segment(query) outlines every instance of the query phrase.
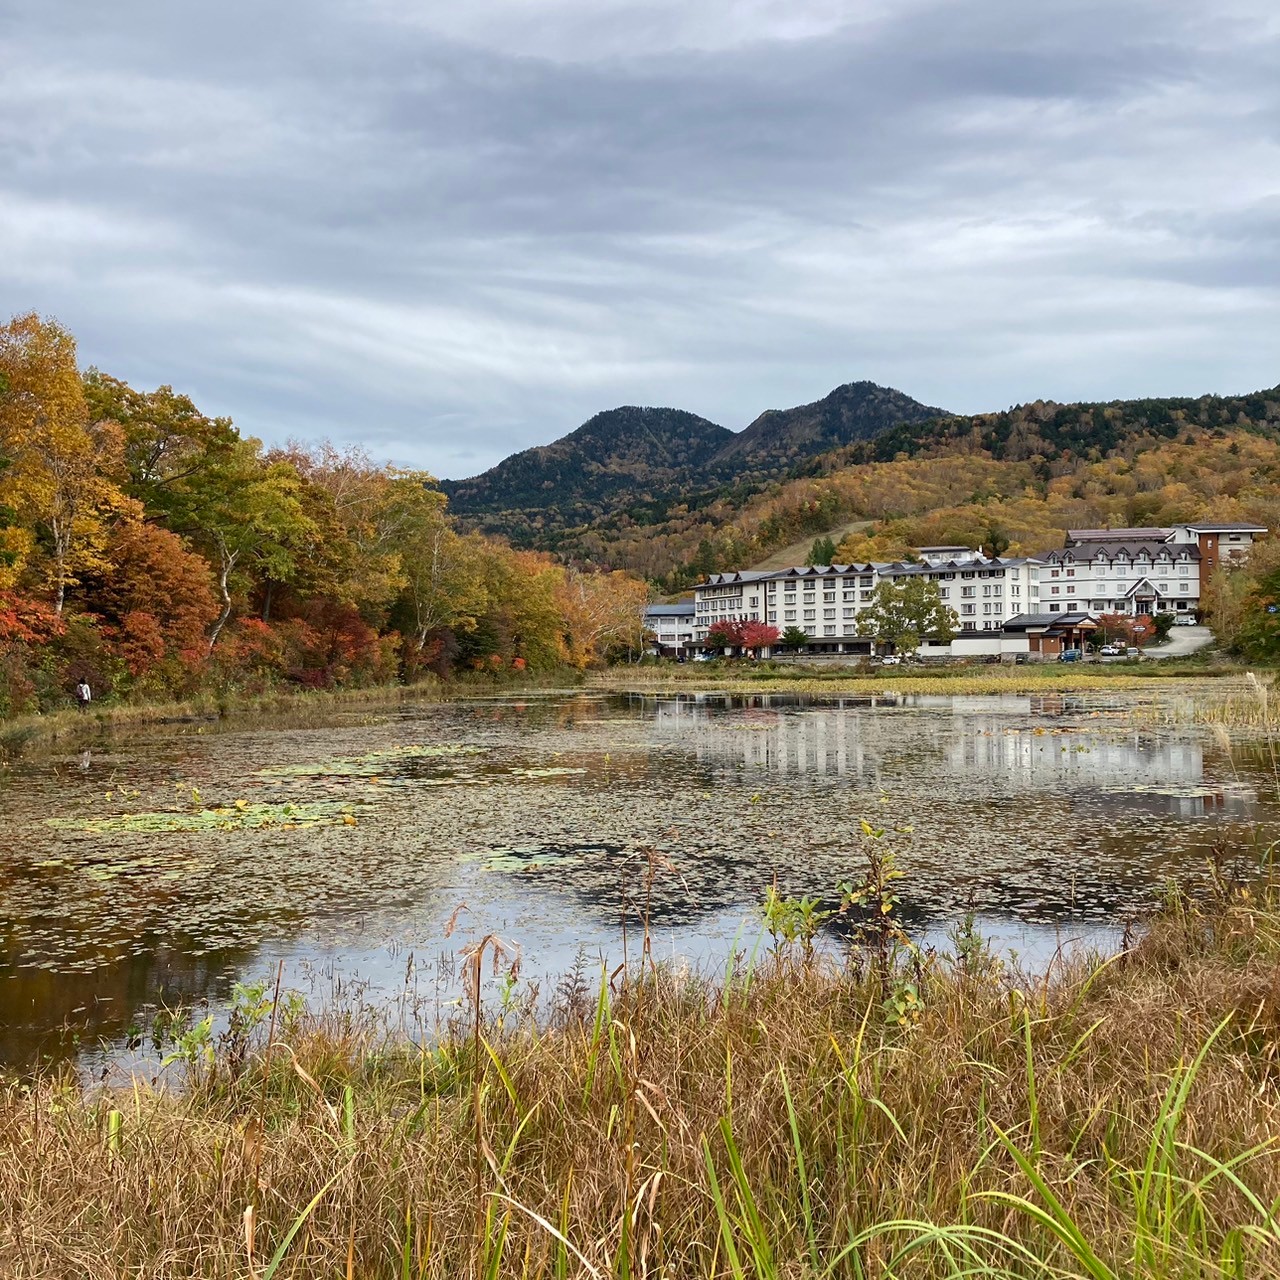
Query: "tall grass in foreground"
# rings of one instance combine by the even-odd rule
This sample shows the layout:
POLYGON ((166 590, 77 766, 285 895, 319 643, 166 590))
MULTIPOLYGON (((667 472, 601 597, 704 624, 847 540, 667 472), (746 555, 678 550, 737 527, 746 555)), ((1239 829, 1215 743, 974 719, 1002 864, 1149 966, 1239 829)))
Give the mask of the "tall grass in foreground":
MULTIPOLYGON (((387 1277, 846 1277, 852 1279, 975 1277, 1258 1278, 1280 1273, 1280 902, 1219 882, 1216 901, 1199 910, 1175 892, 1143 940, 1114 958, 1060 958, 1036 980, 1005 973, 972 934, 957 936, 956 958, 886 975, 866 956, 838 969, 787 945, 715 982, 654 966, 590 984, 571 977, 547 1019, 470 1004, 437 1037, 401 1037, 362 1012, 305 1012, 268 996, 257 1017, 214 1053, 192 1053, 186 1089, 96 1093, 62 1077, 0 1087, 0 1275, 7 1277, 387 1277), (912 1018, 884 994, 886 977, 916 989, 912 1018)), ((490 940, 471 956, 475 979, 498 950, 490 940)))

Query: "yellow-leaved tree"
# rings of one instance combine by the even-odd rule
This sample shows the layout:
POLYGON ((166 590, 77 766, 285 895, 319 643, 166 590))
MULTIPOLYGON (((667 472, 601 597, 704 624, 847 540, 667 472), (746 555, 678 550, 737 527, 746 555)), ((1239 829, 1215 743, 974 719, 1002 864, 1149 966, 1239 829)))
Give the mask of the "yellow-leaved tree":
POLYGON ((105 550, 113 521, 139 516, 138 505, 125 496, 118 483, 123 473, 123 438, 116 423, 91 423, 76 359, 75 340, 60 326, 33 313, 16 317, 0 331, 0 451, 9 461, 0 478, 0 502, 16 512, 15 528, 8 531, 7 551, 12 555, 11 573, 37 579, 49 590, 55 611, 62 613, 67 591, 84 575, 109 568, 105 550))
POLYGON ((580 669, 604 659, 610 649, 623 648, 640 649, 643 639, 643 613, 648 597, 648 588, 644 582, 622 571, 607 573, 586 573, 569 567, 565 573, 560 593, 565 625, 567 660, 580 669))

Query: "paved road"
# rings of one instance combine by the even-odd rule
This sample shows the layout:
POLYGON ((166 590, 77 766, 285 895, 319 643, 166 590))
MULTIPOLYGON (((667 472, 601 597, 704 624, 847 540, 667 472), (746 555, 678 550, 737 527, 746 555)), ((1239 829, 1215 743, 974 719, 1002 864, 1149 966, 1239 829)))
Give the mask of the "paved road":
POLYGON ((1197 625, 1189 627, 1174 626, 1170 631, 1166 644, 1145 649, 1144 656, 1148 658, 1164 658, 1184 656, 1198 651, 1209 645, 1214 638, 1210 627, 1197 625))

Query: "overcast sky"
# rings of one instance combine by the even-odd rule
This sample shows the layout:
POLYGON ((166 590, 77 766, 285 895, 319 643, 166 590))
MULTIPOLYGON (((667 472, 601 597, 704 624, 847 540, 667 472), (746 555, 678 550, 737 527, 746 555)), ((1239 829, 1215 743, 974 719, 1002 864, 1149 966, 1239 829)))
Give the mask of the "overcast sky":
POLYGON ((51 313, 78 335, 81 359, 146 388, 166 381, 269 442, 330 437, 451 478, 478 472, 512 451, 561 436, 597 410, 628 403, 678 405, 738 430, 762 410, 816 399, 838 384, 866 377, 959 412, 1027 401, 1244 391, 1280 384, 1280 6, 1273 0, 318 0, 0 1, 0 310, 51 313))

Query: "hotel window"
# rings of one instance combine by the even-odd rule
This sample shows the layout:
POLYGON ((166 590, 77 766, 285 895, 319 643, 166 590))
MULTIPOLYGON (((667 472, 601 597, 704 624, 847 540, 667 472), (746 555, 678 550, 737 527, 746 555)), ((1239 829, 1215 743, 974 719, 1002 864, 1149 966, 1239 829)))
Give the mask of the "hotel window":
POLYGON ((833 625, 824 625, 823 634, 827 636, 834 636, 838 629, 833 625))
POLYGON ((964 616, 973 616, 976 612, 976 606, 973 604, 963 604, 961 608, 961 614, 964 616))
POLYGON ((996 584, 993 588, 993 595, 999 598, 1002 594, 1002 584, 996 584))
POLYGON ((984 585, 982 589, 982 593, 984 597, 989 597, 991 594, 991 587, 988 585, 984 585))
POLYGON ((990 603, 984 602, 983 607, 983 611, 985 615, 990 615, 991 611, 991 607, 990 603))
POLYGON ((1056 595, 1060 594, 1060 587, 1055 585, 1051 589, 1051 594, 1056 595))
POLYGON ((867 603, 873 601, 874 593, 871 591, 862 591, 860 594, 861 603, 867 603))
POLYGON ((796 621, 796 612, 793 608, 788 610, 784 610, 784 621, 796 621))
POLYGON ((833 603, 836 598, 835 591, 824 591, 823 598, 824 603, 833 603))
POLYGON ((772 623, 777 621, 777 612, 772 610, 768 611, 767 618, 768 622, 772 623))
POLYGON ((855 601, 856 597, 856 593, 853 591, 847 590, 843 592, 842 598, 844 602, 849 603, 855 601))
POLYGON ((803 616, 806 621, 816 619, 816 611, 813 609, 805 609, 803 612, 803 616))
POLYGON ((843 609, 843 617, 846 619, 852 619, 856 617, 857 609, 851 607, 843 609))
POLYGON ((970 598, 974 597, 976 588, 970 586, 960 588, 961 598, 970 598))
POLYGON ((1186 564, 1181 564, 1179 567, 1179 574, 1182 576, 1187 576, 1190 572, 1190 566, 1186 564))
POLYGON ((836 610, 833 608, 825 608, 823 611, 823 615, 824 619, 834 619, 836 616, 836 610))
POLYGON ((874 580, 872 576, 863 576, 859 578, 859 587, 872 587, 874 584, 874 580))
POLYGON ((1060 575, 1060 570, 1056 569, 1050 570, 1050 577, 1057 579, 1060 575))
POLYGON ((1070 578, 1075 576, 1075 569, 1066 569, 1066 577, 1070 578))
POLYGON ((1179 592, 1185 592, 1189 591, 1189 584, 1185 582, 1179 582, 1179 592))
POLYGON ((797 584, 793 581, 789 581, 784 584, 784 590, 788 592, 795 593, 797 584))

